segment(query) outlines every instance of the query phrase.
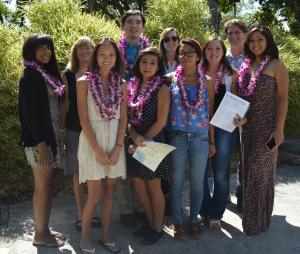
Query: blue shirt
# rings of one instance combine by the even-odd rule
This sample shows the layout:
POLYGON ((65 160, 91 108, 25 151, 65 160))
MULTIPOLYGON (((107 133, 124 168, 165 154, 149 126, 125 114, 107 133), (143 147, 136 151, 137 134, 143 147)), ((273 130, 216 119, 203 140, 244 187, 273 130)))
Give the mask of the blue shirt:
MULTIPOLYGON (((127 42, 126 45, 127 61, 129 65, 133 65, 134 64, 138 54, 140 46, 138 42, 134 45, 136 46, 131 47, 127 42)), ((127 72, 125 75, 124 79, 127 81, 128 81, 133 77, 133 73, 131 72, 127 72)))
MULTIPOLYGON (((208 129, 209 125, 209 104, 208 89, 205 87, 203 106, 194 111, 189 111, 182 103, 182 95, 177 84, 173 82, 169 87, 171 99, 170 104, 170 110, 168 119, 167 130, 170 131, 198 132, 204 129, 208 129)), ((198 91, 198 86, 186 86, 187 93, 189 102, 192 102, 196 100, 198 91)))
POLYGON ((226 57, 228 60, 231 66, 236 69, 239 70, 244 60, 244 52, 239 55, 236 57, 233 56, 231 52, 231 49, 229 48, 226 53, 226 57))

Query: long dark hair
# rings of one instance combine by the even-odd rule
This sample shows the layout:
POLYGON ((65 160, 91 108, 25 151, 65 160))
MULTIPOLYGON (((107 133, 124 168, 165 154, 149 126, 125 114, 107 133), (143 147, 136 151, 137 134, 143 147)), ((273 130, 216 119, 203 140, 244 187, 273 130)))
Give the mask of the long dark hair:
POLYGON ((223 52, 222 58, 221 59, 219 65, 223 65, 224 70, 225 70, 230 74, 232 75, 233 73, 233 69, 226 57, 226 47, 223 41, 220 37, 214 36, 208 39, 203 48, 203 58, 202 63, 201 65, 206 69, 208 69, 209 63, 206 57, 206 55, 205 53, 208 47, 211 42, 216 41, 220 42, 223 52))
POLYGON ((117 74, 122 75, 124 70, 124 63, 122 59, 121 54, 118 47, 116 43, 112 38, 108 37, 103 37, 100 42, 96 44, 90 60, 90 64, 89 67, 93 73, 98 73, 99 69, 99 67, 97 61, 97 57, 98 51, 102 45, 108 44, 112 45, 115 51, 116 55, 116 60, 114 68, 114 72, 115 70, 117 74))
POLYGON ((143 56, 148 55, 152 55, 157 57, 158 63, 158 69, 156 73, 156 75, 164 76, 164 67, 163 62, 161 56, 156 48, 152 47, 149 47, 140 51, 135 63, 133 70, 134 75, 141 79, 143 78, 139 68, 140 62, 143 56))
POLYGON ((51 57, 49 63, 48 63, 44 65, 43 66, 48 73, 52 75, 61 80, 61 78, 60 74, 58 70, 57 62, 54 48, 54 44, 52 39, 50 35, 44 34, 31 34, 25 41, 22 50, 22 56, 25 61, 36 61, 36 51, 40 45, 46 45, 50 48, 51 52, 51 57))
POLYGON ((201 47, 198 41, 194 39, 190 38, 186 38, 188 39, 182 39, 184 40, 180 41, 179 47, 177 47, 176 53, 179 55, 180 46, 184 45, 188 45, 193 48, 196 52, 196 54, 199 59, 196 63, 198 65, 200 63, 202 54, 201 53, 201 47))
POLYGON ((261 24, 257 25, 254 25, 248 34, 245 41, 244 47, 245 55, 252 61, 254 61, 255 57, 256 57, 250 49, 249 46, 249 42, 254 32, 259 32, 264 35, 267 41, 267 45, 265 51, 263 52, 263 56, 265 56, 266 55, 271 57, 271 59, 279 59, 279 51, 277 46, 275 42, 271 31, 266 25, 261 24))
MULTIPOLYGON (((167 28, 165 29, 164 29, 160 36, 158 48, 158 52, 159 51, 161 55, 163 60, 164 66, 165 68, 167 65, 167 63, 166 50, 164 46, 164 39, 167 34, 172 31, 174 31, 176 34, 178 38, 178 41, 180 41, 179 33, 177 29, 175 28, 167 28)), ((178 51, 176 50, 175 60, 178 62, 178 51)))

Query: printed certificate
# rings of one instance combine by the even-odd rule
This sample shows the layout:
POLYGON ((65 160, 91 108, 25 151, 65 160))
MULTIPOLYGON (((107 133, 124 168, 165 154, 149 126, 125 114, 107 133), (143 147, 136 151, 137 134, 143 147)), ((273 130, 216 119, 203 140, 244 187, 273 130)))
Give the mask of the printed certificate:
POLYGON ((145 146, 138 146, 136 150, 133 155, 133 159, 134 158, 145 166, 147 167, 154 172, 155 172, 157 168, 160 163, 171 151, 175 150, 175 147, 166 144, 150 141, 144 141, 145 146))

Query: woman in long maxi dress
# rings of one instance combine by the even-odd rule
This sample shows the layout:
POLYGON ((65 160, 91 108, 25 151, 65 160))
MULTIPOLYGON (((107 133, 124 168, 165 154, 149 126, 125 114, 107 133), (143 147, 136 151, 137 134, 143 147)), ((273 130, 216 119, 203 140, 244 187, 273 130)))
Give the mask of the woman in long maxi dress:
POLYGON ((240 69, 239 88, 239 92, 240 96, 250 102, 250 108, 246 115, 248 122, 244 125, 242 135, 243 167, 243 209, 242 222, 245 235, 255 235, 267 230, 270 224, 274 201, 274 187, 278 147, 284 140, 283 128, 287 112, 288 98, 288 74, 284 65, 279 59, 279 53, 271 32, 266 26, 258 25, 253 28, 249 33, 245 42, 245 52, 247 57, 240 69), (273 138, 276 146, 271 149, 266 147, 266 143, 273 138))

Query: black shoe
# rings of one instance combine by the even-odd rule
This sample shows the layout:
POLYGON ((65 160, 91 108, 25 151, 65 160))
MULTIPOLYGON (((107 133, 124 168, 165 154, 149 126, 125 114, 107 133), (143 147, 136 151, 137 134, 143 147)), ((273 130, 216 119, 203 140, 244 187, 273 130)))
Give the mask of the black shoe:
POLYGON ((143 245, 151 245, 156 243, 163 235, 163 231, 157 232, 156 230, 152 229, 151 230, 152 232, 147 236, 143 239, 143 245))
POLYGON ((145 238, 146 237, 150 234, 152 233, 152 229, 147 225, 143 225, 140 229, 134 232, 133 231, 133 236, 138 238, 141 237, 145 238))
POLYGON ((101 228, 102 226, 102 225, 101 221, 99 217, 96 216, 92 218, 91 226, 95 228, 101 228))
POLYGON ((146 225, 150 224, 149 223, 148 219, 145 213, 143 212, 136 212, 135 210, 134 215, 134 217, 144 224, 146 225))
POLYGON ((133 214, 120 214, 121 223, 126 227, 131 228, 135 228, 137 224, 135 217, 134 218, 133 214))

